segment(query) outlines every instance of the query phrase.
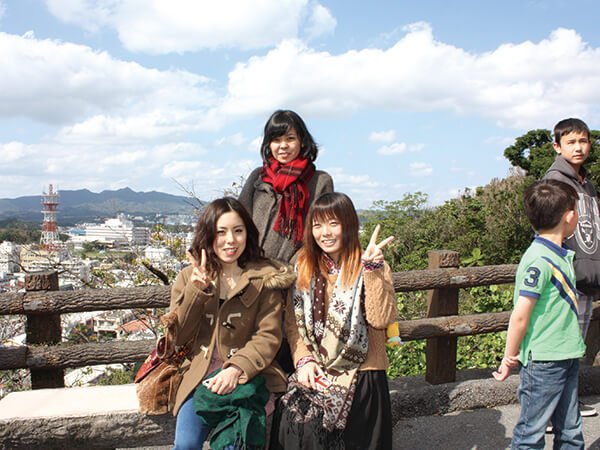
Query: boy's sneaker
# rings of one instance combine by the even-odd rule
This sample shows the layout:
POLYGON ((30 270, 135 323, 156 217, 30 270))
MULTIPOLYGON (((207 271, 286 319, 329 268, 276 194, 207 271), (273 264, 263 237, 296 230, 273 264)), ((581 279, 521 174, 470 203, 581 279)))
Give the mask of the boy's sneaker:
POLYGON ((595 408, 591 406, 585 405, 583 402, 579 401, 579 410, 582 417, 589 417, 594 416, 598 414, 595 408))
POLYGON ((545 432, 550 434, 553 433, 553 427, 554 426, 550 425, 548 427, 547 425, 545 432))

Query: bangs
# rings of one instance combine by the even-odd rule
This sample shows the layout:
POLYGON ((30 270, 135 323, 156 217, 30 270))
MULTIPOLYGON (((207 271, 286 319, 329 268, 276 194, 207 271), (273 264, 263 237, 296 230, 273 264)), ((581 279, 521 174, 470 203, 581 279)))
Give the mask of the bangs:
MULTIPOLYGON (((320 207, 319 206, 315 207, 312 217, 313 222, 327 222, 331 220, 335 220, 341 223, 341 220, 339 216, 335 214, 335 212, 328 206, 324 205, 320 207)), ((307 226, 312 226, 312 222, 311 224, 307 224, 307 226)))
POLYGON ((293 126, 292 122, 282 121, 280 122, 272 123, 269 129, 269 136, 267 136, 268 140, 272 140, 272 138, 279 137, 287 133, 293 126))

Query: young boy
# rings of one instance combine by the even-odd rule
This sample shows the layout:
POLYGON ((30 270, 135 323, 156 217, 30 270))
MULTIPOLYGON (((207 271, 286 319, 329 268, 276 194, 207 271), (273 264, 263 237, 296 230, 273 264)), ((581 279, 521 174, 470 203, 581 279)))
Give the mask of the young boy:
MULTIPOLYGON (((586 337, 592 312, 592 303, 598 296, 600 289, 600 221, 596 190, 591 181, 586 178, 586 170, 583 165, 590 153, 591 149, 590 131, 587 125, 580 119, 569 118, 558 122, 554 128, 554 148, 557 153, 555 161, 545 174, 544 179, 553 179, 569 184, 578 192, 578 208, 579 218, 576 232, 568 238, 566 244, 576 252, 574 263, 575 270, 578 307, 578 319, 581 333, 584 341, 586 337)), ((592 407, 580 403, 580 411, 583 416, 592 416, 596 414, 596 410, 592 407)))
POLYGON ((537 234, 534 240, 521 259, 515 279, 514 309, 510 319, 504 357, 498 370, 493 375, 499 381, 503 381, 510 373, 512 368, 519 366, 521 382, 518 391, 521 413, 514 430, 511 448, 544 448, 545 427, 550 420, 553 424, 555 436, 554 441, 555 447, 584 448, 581 419, 578 407, 578 378, 579 358, 585 354, 585 347, 578 325, 573 262, 574 252, 562 246, 563 240, 573 233, 578 224, 577 202, 578 198, 576 191, 567 184, 553 180, 542 180, 534 183, 525 190, 523 198, 525 212, 537 234))

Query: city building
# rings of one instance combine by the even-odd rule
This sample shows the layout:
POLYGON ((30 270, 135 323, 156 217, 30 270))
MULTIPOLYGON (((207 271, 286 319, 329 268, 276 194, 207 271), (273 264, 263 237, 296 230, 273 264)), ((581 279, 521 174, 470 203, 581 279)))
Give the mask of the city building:
POLYGON ((158 247, 148 246, 144 251, 144 257, 154 264, 159 264, 168 260, 171 258, 171 253, 169 249, 164 247, 158 247))
POLYGON ((66 249, 45 250, 34 247, 30 245, 25 245, 21 247, 20 254, 21 265, 27 272, 31 272, 55 270, 59 271, 59 283, 61 287, 67 283, 76 285, 76 286, 90 281, 90 269, 89 265, 79 259, 73 258, 66 249))
POLYGON ((147 245, 150 241, 150 230, 145 227, 137 227, 133 225, 133 222, 127 219, 124 214, 120 213, 117 217, 108 219, 102 224, 84 224, 69 231, 69 241, 76 245, 80 245, 85 242, 92 242, 96 241, 109 246, 140 245, 147 245))
POLYGON ((20 249, 19 246, 8 241, 5 241, 0 244, 0 272, 6 273, 12 273, 20 271, 20 257, 19 253, 20 249))

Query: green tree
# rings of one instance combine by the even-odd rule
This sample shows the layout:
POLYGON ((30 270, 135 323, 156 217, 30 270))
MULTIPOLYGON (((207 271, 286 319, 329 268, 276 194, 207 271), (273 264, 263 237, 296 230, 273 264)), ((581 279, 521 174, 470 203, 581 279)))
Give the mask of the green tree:
POLYGON ((378 223, 381 227, 379 235, 382 239, 389 236, 394 236, 395 240, 384 249, 386 260, 393 270, 410 270, 416 268, 422 268, 427 266, 427 249, 431 247, 432 236, 421 225, 431 213, 431 209, 425 206, 428 198, 426 193, 417 192, 413 194, 407 192, 401 200, 393 201, 375 201, 370 209, 361 214, 362 224, 361 244, 366 247, 374 229, 378 223))
MULTIPOLYGON (((505 149, 504 155, 514 167, 518 167, 526 171, 526 173, 536 179, 541 179, 554 161, 556 154, 552 144, 553 140, 551 131, 544 129, 538 129, 530 131, 516 139, 514 144, 505 149)), ((600 131, 596 130, 591 130, 592 149, 585 165, 589 172, 588 175, 593 184, 597 187, 600 180, 600 166, 598 162, 600 149, 600 131)))

